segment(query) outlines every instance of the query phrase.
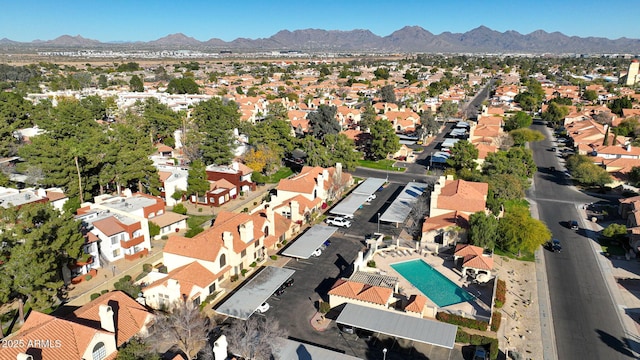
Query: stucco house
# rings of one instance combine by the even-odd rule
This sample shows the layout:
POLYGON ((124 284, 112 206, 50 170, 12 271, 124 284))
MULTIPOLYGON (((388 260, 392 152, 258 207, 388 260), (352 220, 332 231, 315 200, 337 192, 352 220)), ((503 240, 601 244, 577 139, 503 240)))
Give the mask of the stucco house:
POLYGON ((441 176, 434 186, 431 197, 429 216, 431 218, 453 211, 457 211, 461 213, 471 214, 480 211, 486 211, 486 202, 488 191, 488 184, 480 182, 471 182, 463 180, 453 180, 453 176, 441 176))

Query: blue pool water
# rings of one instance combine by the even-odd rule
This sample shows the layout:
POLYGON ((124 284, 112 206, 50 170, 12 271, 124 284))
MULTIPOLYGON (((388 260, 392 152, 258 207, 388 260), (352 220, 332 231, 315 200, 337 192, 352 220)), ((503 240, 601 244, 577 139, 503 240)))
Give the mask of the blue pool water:
POLYGON ((468 301, 476 298, 457 285, 421 259, 418 259, 399 263, 392 264, 391 267, 437 305, 439 307, 445 307, 450 305, 468 301))

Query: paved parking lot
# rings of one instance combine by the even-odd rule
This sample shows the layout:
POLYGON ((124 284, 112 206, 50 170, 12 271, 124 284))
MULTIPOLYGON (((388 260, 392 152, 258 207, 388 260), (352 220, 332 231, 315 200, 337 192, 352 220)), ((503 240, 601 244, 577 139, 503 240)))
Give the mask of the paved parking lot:
MULTIPOLYGON (((365 235, 378 231, 377 214, 383 212, 403 188, 401 184, 391 184, 382 191, 376 193, 377 198, 356 212, 352 226, 347 229, 339 229, 331 239, 331 245, 325 249, 320 256, 304 260, 291 260, 284 266, 297 271, 294 275, 295 284, 279 296, 272 296, 268 301, 272 307, 267 313, 254 315, 277 319, 282 327, 288 330, 289 336, 297 340, 341 351, 347 354, 367 359, 383 359, 382 349, 387 348, 386 359, 392 360, 409 359, 463 359, 463 351, 467 354, 471 350, 457 347, 452 350, 423 344, 414 344, 398 341, 385 337, 364 339, 352 334, 341 333, 333 320, 324 331, 317 331, 311 324, 312 318, 316 314, 319 300, 328 301, 327 293, 338 278, 350 276, 353 271, 352 264, 358 252, 366 248, 364 241, 365 235)), ((386 234, 397 235, 401 229, 389 224, 380 223, 380 231, 386 234)))

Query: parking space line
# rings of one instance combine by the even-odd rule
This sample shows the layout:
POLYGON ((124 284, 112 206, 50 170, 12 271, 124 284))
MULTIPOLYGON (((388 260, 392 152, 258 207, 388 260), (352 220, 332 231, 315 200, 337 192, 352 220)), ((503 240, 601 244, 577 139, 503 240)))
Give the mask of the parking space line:
POLYGON ((302 269, 289 266, 285 266, 284 268, 298 271, 301 271, 302 269))

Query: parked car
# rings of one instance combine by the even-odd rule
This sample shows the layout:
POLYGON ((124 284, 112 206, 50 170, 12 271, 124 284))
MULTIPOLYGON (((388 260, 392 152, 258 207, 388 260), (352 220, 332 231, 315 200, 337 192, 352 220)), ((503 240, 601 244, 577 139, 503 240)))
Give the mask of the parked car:
POLYGON ((314 257, 318 257, 322 254, 322 250, 319 248, 315 250, 315 251, 310 255, 314 257))
POLYGON ((285 291, 286 287, 284 284, 282 285, 275 291, 274 295, 279 296, 283 294, 285 291))
POLYGON ((570 230, 577 230, 579 229, 578 222, 575 220, 571 220, 568 222, 570 230))
POLYGON ((283 285, 287 287, 291 287, 294 283, 294 279, 292 278, 290 278, 286 281, 285 281, 283 285))
POLYGON ((266 302, 265 302, 257 308, 256 311, 260 313, 264 313, 270 309, 270 305, 266 302))
POLYGON ((351 226, 351 221, 343 217, 329 217, 331 218, 327 218, 326 223, 330 225, 347 228, 351 226))
POLYGON ((375 194, 371 194, 367 199, 367 200, 365 201, 370 202, 377 198, 377 195, 375 194))
POLYGON ((488 360, 489 358, 489 354, 486 349, 482 346, 481 345, 477 345, 474 353, 473 360, 488 360))
POLYGON ((557 150, 557 148, 556 147, 552 147, 551 150, 552 152, 556 152, 557 150))
POLYGON ((552 239, 551 241, 547 242, 546 246, 548 250, 552 251, 553 252, 560 252, 562 251, 562 247, 559 239, 552 239))

